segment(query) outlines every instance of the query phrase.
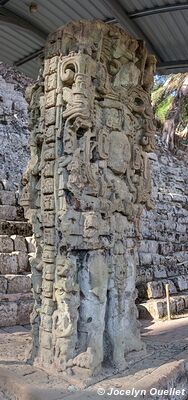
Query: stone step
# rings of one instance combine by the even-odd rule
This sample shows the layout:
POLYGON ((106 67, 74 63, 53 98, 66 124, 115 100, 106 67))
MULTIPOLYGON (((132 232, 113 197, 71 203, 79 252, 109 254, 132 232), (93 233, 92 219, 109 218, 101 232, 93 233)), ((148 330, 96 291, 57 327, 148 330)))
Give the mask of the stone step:
POLYGON ((23 208, 19 206, 5 205, 0 205, 0 219, 3 220, 7 220, 5 219, 12 221, 16 221, 23 220, 24 218, 23 208))
POLYGON ((5 205, 15 206, 16 204, 16 196, 14 191, 4 190, 0 190, 0 204, 5 205))
POLYGON ((139 298, 145 300, 159 298, 163 298, 165 295, 165 285, 169 283, 169 293, 173 295, 188 290, 188 275, 186 274, 182 274, 179 276, 177 276, 166 279, 152 280, 154 281, 145 282, 138 285, 137 286, 139 294, 139 298))
POLYGON ((28 236, 32 236, 32 227, 28 222, 22 221, 14 221, 4 220, 0 220, 0 235, 7 235, 12 236, 10 235, 28 236))
POLYGON ((0 235, 0 252, 5 253, 11 253, 14 251, 19 251, 26 252, 30 253, 35 252, 35 246, 33 237, 27 237, 16 235, 9 236, 7 235, 0 235))
MULTIPOLYGON (((167 306, 166 299, 164 298, 162 299, 152 299, 141 303, 136 306, 138 306, 139 316, 140 319, 150 319, 159 320, 164 318, 167 317, 167 306)), ((188 292, 182 292, 181 294, 170 296, 170 305, 171 315, 174 315, 181 314, 186 310, 188 309, 188 292)))
POLYGON ((30 322, 30 316, 33 306, 34 301, 31 293, 21 294, 23 293, 19 293, 17 294, 1 295, 0 298, 0 327, 12 326, 22 324, 22 325, 31 323, 30 322))
POLYGON ((11 253, 5 253, 1 252, 0 255, 0 274, 2 275, 13 274, 17 274, 25 272, 30 272, 29 260, 27 251, 26 252, 15 251, 11 253))
POLYGON ((31 291, 31 274, 23 275, 15 275, 11 274, 9 275, 0 275, 0 297, 1 295, 12 294, 23 293, 27 293, 31 291))

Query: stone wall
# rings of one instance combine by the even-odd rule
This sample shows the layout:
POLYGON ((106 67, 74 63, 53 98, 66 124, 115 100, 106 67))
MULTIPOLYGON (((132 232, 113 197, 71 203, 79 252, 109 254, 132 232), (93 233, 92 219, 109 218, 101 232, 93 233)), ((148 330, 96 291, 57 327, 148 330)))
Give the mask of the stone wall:
POLYGON ((0 172, 0 180, 1 188, 8 190, 16 190, 19 186, 22 174, 27 164, 29 157, 29 149, 28 145, 29 139, 29 135, 27 119, 27 104, 23 96, 26 86, 31 83, 32 80, 19 73, 12 68, 0 63, 0 163, 1 167, 0 172))
POLYGON ((12 68, 0 62, 0 162, 1 166, 0 173, 0 327, 29 323, 33 302, 31 288, 31 280, 29 258, 29 253, 34 252, 35 248, 31 245, 32 241, 31 237, 32 233, 31 226, 24 219, 23 209, 19 206, 18 191, 22 175, 28 161, 29 155, 29 133, 27 123, 27 104, 24 98, 25 87, 32 81, 12 68))
POLYGON ((188 201, 188 156, 185 151, 177 150, 173 153, 167 149, 161 141, 160 133, 156 138, 156 152, 150 154, 151 171, 153 184, 152 195, 156 208, 152 211, 144 211, 141 225, 142 239, 140 244, 138 269, 137 286, 139 293, 139 300, 142 302, 147 299, 149 300, 146 307, 151 315, 156 318, 160 318, 166 316, 166 302, 163 298, 165 297, 165 284, 169 283, 170 287, 171 303, 171 311, 175 314, 182 311, 188 307, 188 201))

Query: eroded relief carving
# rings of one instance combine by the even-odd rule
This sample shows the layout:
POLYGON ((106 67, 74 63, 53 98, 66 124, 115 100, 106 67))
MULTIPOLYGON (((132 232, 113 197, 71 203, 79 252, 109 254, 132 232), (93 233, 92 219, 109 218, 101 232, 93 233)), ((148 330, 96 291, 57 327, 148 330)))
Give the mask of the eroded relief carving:
POLYGON ((154 129, 149 90, 152 83, 154 67, 154 59, 148 56, 144 45, 128 36, 124 31, 101 22, 92 22, 82 21, 70 23, 50 36, 45 49, 45 57, 39 82, 29 91, 31 140, 31 160, 23 181, 23 192, 22 201, 28 216, 32 220, 37 247, 36 255, 32 262, 33 289, 35 300, 35 306, 32 314, 33 334, 32 358, 45 367, 54 367, 61 372, 69 368, 73 373, 83 367, 94 374, 98 373, 103 362, 111 362, 114 367, 121 369, 126 367, 125 355, 129 352, 142 349, 136 318, 137 314, 135 304, 135 239, 139 232, 139 219, 144 206, 151 208, 150 193, 151 187, 147 157, 147 152, 152 150, 154 145, 154 129))

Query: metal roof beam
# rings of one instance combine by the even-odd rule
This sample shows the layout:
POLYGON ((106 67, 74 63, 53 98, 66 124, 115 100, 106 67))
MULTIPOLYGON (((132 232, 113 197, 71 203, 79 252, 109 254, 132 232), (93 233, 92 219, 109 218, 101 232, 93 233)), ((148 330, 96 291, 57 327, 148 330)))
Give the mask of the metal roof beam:
POLYGON ((42 39, 42 41, 45 41, 48 35, 48 33, 47 33, 36 26, 26 19, 21 17, 20 16, 4 7, 0 7, 0 19, 1 23, 9 24, 13 24, 13 25, 25 30, 27 30, 33 33, 38 38, 42 39))
POLYGON ((183 10, 188 9, 188 2, 184 2, 186 3, 170 4, 163 6, 150 8, 144 9, 140 11, 137 11, 133 13, 129 13, 129 17, 132 19, 134 19, 147 16, 164 13, 169 12, 179 11, 183 10))
POLYGON ((157 69, 158 71, 162 71, 168 69, 174 69, 187 68, 188 71, 188 59, 186 60, 177 60, 165 62, 159 63, 157 65, 157 69))
POLYGON ((7 3, 9 3, 7 2, 11 0, 0 0, 0 6, 3 6, 7 3))
POLYGON ((132 36, 137 38, 142 39, 145 41, 147 46, 149 50, 150 51, 155 54, 159 61, 161 61, 159 54, 150 41, 147 37, 135 22, 131 20, 131 19, 129 15, 117 0, 103 0, 103 2, 107 8, 111 13, 116 20, 120 23, 122 27, 129 31, 129 32, 132 36))
POLYGON ((22 58, 15 62, 14 63, 13 65, 17 67, 18 67, 42 55, 43 53, 43 48, 42 48, 38 50, 37 50, 22 58))

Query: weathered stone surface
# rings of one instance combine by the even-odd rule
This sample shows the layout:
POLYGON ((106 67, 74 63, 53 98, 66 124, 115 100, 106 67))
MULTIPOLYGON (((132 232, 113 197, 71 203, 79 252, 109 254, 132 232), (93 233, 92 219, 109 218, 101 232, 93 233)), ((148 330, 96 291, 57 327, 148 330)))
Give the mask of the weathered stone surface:
MULTIPOLYGON (((5 275, 4 279, 6 279, 7 283, 7 290, 6 292, 10 294, 13 293, 26 293, 31 291, 31 279, 30 275, 5 275)), ((0 278, 1 280, 1 276, 0 278)))
POLYGON ((16 235, 13 235, 12 238, 14 242, 14 250, 17 251, 25 252, 26 254, 27 250, 27 247, 25 237, 16 235))
POLYGON ((17 274, 18 270, 18 257, 17 253, 0 253, 0 273, 3 274, 17 274))
POLYGON ((5 205, 15 206, 16 204, 16 198, 15 193, 14 191, 0 190, 0 204, 5 205))
MULTIPOLYGON (((151 299, 146 302, 143 302, 138 305, 139 315, 140 319, 152 319, 156 320, 164 318, 168 317, 167 316, 167 310, 166 299, 162 298, 160 299, 151 299)), ((170 298, 170 311, 172 316, 174 315, 181 314, 188 305, 188 294, 184 294, 186 295, 177 295, 173 296, 173 294, 170 298)))
POLYGON ((0 299, 0 327, 5 327, 17 325, 22 324, 29 324, 30 320, 30 316, 33 306, 33 301, 30 294, 25 294, 25 295, 21 297, 20 294, 14 295, 8 294, 5 299, 0 299))
POLYGON ((16 323, 17 325, 22 324, 22 325, 29 324, 30 322, 30 316, 33 309, 33 301, 29 299, 27 300, 21 300, 18 302, 17 309, 17 319, 16 323))
POLYGON ((33 236, 29 237, 27 237, 25 238, 27 246, 27 249, 28 253, 34 253, 36 249, 35 242, 35 240, 33 236))
POLYGON ((7 292, 7 279, 3 276, 0 275, 0 294, 3 294, 7 292))
MULTIPOLYGON (((164 288, 165 283, 169 283, 170 295, 177 294, 188 290, 188 242, 187 238, 188 230, 188 206, 188 182, 187 178, 188 158, 186 153, 176 154, 164 148, 160 135, 157 135, 157 147, 155 157, 154 153, 150 154, 152 181, 153 179, 152 195, 155 205, 155 209, 151 211, 144 210, 141 223, 142 240, 140 241, 138 262, 137 269, 137 285, 140 302, 148 298, 147 281, 149 288, 149 298, 159 297, 164 298, 165 294, 164 288), (161 290, 157 290, 160 286, 161 290)), ((182 312, 183 301, 180 301, 179 312, 182 312)))
POLYGON ((7 235, 0 235, 0 252, 5 253, 11 253, 14 249, 14 243, 12 239, 7 235))
MULTIPOLYGON (((0 174, 0 182, 5 192, 0 194, 0 204, 15 205, 15 192, 9 193, 7 191, 15 190, 18 189, 23 171, 27 164, 29 156, 28 141, 29 133, 27 123, 27 104, 24 98, 21 90, 16 90, 16 85, 6 81, 10 79, 3 73, 3 69, 1 67, 0 76, 0 96, 1 100, 0 105, 0 145, 1 149, 0 156, 0 163, 1 167, 0 174), (5 77, 5 79, 1 76, 1 72, 5 77)), ((24 87, 30 80, 25 78, 24 87)), ((16 72, 14 71, 13 75, 16 76, 16 72)), ((4 71, 7 69, 5 66, 4 71)))
POLYGON ((0 327, 7 326, 12 326, 17 324, 17 303, 15 302, 0 302, 0 327))
POLYGON ((26 272, 30 270, 29 262, 28 258, 28 254, 23 252, 17 252, 18 262, 18 271, 21 272, 26 272))
MULTIPOLYGON (((144 205, 149 209, 153 206, 150 199, 151 185, 147 152, 153 149, 154 126, 149 91, 153 82, 155 59, 147 54, 144 44, 131 38, 121 29, 99 22, 90 22, 82 21, 69 24, 50 36, 45 49, 44 68, 37 83, 27 91, 31 134, 30 144, 31 150, 31 159, 23 179, 22 204, 33 226, 37 249, 35 258, 31 259, 32 273, 32 281, 35 303, 32 315, 33 333, 33 344, 32 355, 44 368, 52 366, 59 370, 84 368, 91 373, 97 373, 103 361, 109 361, 115 367, 121 369, 125 367, 125 355, 130 352, 142 349, 137 322, 137 312, 135 304, 136 293, 135 288, 136 269, 135 238, 139 236, 139 221, 144 205)), ((152 261, 152 255, 142 252, 149 266, 152 261)), ((155 243, 151 248, 152 253, 157 251, 155 243)))
POLYGON ((149 300, 151 298, 158 298, 163 297, 164 291, 163 285, 162 282, 158 281, 160 282, 152 281, 154 282, 148 282, 147 285, 147 292, 149 300))
POLYGON ((4 220, 6 219, 12 221, 19 219, 19 216, 17 214, 17 208, 16 206, 4 205, 0 205, 0 219, 4 220))
POLYGON ((0 235, 14 235, 27 236, 32 235, 32 229, 31 225, 26 222, 20 221, 15 221, 13 222, 5 220, 6 221, 0 221, 0 235))
POLYGON ((188 289, 188 276, 184 275, 183 276, 179 276, 174 278, 174 282, 177 287, 179 291, 183 291, 188 289))

